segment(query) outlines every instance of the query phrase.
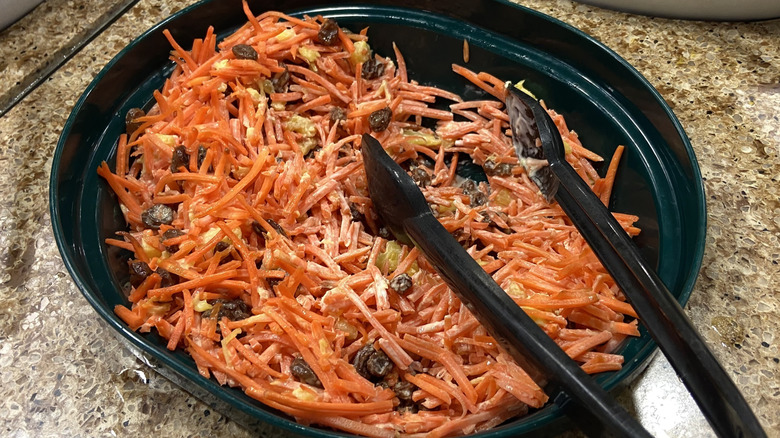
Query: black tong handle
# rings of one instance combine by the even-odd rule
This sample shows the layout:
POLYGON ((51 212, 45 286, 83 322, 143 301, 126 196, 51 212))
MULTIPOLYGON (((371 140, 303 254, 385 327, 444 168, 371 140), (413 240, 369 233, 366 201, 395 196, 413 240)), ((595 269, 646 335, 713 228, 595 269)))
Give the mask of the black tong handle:
POLYGON ((717 434, 722 437, 767 437, 746 401, 690 322, 677 302, 654 271, 645 262, 635 244, 600 200, 565 160, 551 160, 550 167, 560 182, 555 198, 625 294, 637 313, 641 322, 648 330, 688 389, 717 434))
POLYGON ((577 422, 578 426, 590 436, 647 437, 652 436, 633 418, 602 388, 588 375, 546 334, 537 326, 455 240, 429 211, 418 216, 407 219, 402 224, 405 232, 472 312, 510 355, 521 363, 529 362, 544 374, 550 381, 564 390, 569 399, 557 397, 555 402, 560 404, 568 416, 577 422))

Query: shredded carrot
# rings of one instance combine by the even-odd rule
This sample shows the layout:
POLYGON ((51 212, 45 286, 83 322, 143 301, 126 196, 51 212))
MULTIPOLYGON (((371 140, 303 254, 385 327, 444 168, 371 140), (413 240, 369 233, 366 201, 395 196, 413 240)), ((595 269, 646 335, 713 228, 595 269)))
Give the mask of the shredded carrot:
POLYGON ((120 240, 111 238, 107 238, 104 243, 114 246, 130 251, 134 251, 134 248, 132 244, 123 240, 120 240))
POLYGON ((604 179, 603 191, 600 195, 600 200, 608 207, 610 199, 619 163, 625 148, 623 145, 619 145, 616 149, 611 160, 604 179))
POLYGON ((495 97, 499 99, 503 99, 503 91, 499 91, 493 86, 482 79, 478 77, 478 74, 466 68, 456 64, 452 64, 452 70, 456 73, 462 76, 483 90, 487 92, 495 97))
MULTIPOLYGON (((255 400, 306 423, 365 436, 448 436, 485 430, 548 402, 538 372, 522 368, 504 353, 417 248, 406 246, 384 231, 368 194, 359 143, 360 134, 373 130, 390 154, 422 183, 424 195, 441 222, 512 298, 588 374, 621 369, 623 358, 614 351, 626 337, 639 335, 635 312, 558 205, 546 202, 515 158, 503 101, 506 89, 499 77, 453 65, 452 70, 485 92, 485 98, 466 102, 455 92, 420 84, 410 78, 400 49, 393 44, 394 61, 367 50, 383 68, 373 75, 363 75, 368 28, 352 34, 340 28, 329 46, 318 38, 324 17, 294 18, 272 10, 256 17, 243 1, 248 23, 218 43, 212 27, 187 50, 166 31, 176 66, 135 133, 118 137, 116 167, 103 163, 96 170, 116 194, 129 228, 104 243, 130 251, 133 273, 127 305, 115 306, 115 312, 133 331, 157 330, 168 349, 186 349, 200 374, 240 388, 255 400), (464 185, 457 170, 469 157, 478 166, 498 166, 485 184, 464 185), (393 116, 385 128, 375 130, 374 113, 389 110, 393 116), (240 60, 232 50, 239 45, 248 45, 257 54, 240 60), (374 370, 376 364, 386 365, 387 374, 374 370), (408 388, 401 399, 393 388, 408 388)), ((571 150, 569 161, 606 203, 611 193, 623 147, 618 147, 603 179, 590 163, 602 159, 587 149, 558 113, 548 110, 571 150)), ((636 215, 614 214, 627 233, 637 234, 636 215)), ((464 39, 463 62, 469 61, 469 45, 464 39)))
POLYGON ((343 45, 346 51, 351 54, 355 51, 354 45, 349 37, 346 35, 342 29, 339 29, 338 33, 338 37, 343 45))
POLYGON ((155 288, 159 284, 161 280, 161 276, 157 273, 152 273, 138 286, 134 289, 132 293, 128 296, 128 300, 132 303, 136 303, 146 296, 147 292, 151 289, 155 288))
POLYGON ((139 315, 126 307, 121 305, 116 305, 113 311, 133 330, 137 330, 144 323, 144 319, 139 315))

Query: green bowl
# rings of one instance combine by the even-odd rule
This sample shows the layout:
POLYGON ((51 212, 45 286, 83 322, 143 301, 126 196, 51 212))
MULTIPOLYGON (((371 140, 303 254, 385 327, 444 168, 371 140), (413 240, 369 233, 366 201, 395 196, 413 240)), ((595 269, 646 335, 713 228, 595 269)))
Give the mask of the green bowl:
MULTIPOLYGON (((612 210, 637 214, 642 233, 635 241, 680 303, 686 303, 700 269, 705 239, 706 214, 703 186, 694 153, 679 122, 652 86, 622 58, 586 34, 546 15, 502 1, 486 0, 463 0, 447 2, 428 0, 377 1, 370 4, 330 4, 323 0, 256 1, 249 4, 256 15, 265 10, 281 10, 294 15, 317 14, 333 17, 342 25, 356 30, 368 26, 371 45, 376 52, 391 57, 393 41, 402 49, 411 78, 457 92, 465 98, 481 98, 484 94, 451 71, 451 63, 462 63, 463 39, 469 40, 470 51, 469 69, 488 72, 508 80, 526 79, 526 86, 563 115, 589 148, 608 158, 619 143, 628 146, 613 193, 612 210)), ((55 237, 66 266, 87 300, 129 347, 155 362, 159 371, 233 420, 253 429, 277 428, 293 435, 313 437, 342 437, 346 434, 296 424, 292 419, 251 399, 240 390, 224 387, 199 375, 193 361, 182 351, 170 352, 156 333, 142 334, 130 331, 113 312, 114 305, 127 303, 121 287, 127 280, 127 252, 106 246, 103 240, 126 228, 116 198, 95 171, 102 160, 114 163, 116 139, 124 130, 123 116, 129 108, 147 105, 174 66, 168 59, 170 48, 161 31, 167 27, 182 44, 204 35, 209 24, 223 37, 246 21, 239 1, 210 0, 194 5, 168 18, 131 43, 103 69, 85 91, 66 122, 54 156, 50 184, 50 206, 55 237)), ((474 437, 510 437, 559 431, 571 427, 556 405, 551 405, 474 437)), ((622 370, 595 377, 606 390, 625 383, 641 370, 657 347, 643 329, 640 337, 627 341, 621 349, 626 361, 622 370)))

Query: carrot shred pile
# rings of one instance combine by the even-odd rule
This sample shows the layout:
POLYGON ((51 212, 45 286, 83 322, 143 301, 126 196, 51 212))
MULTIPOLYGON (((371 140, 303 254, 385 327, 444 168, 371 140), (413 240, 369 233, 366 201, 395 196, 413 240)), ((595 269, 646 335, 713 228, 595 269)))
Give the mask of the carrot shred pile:
MULTIPOLYGON (((626 337, 638 335, 636 315, 624 296, 557 204, 546 203, 514 155, 503 99, 507 90, 501 80, 454 64, 452 69, 498 100, 464 101, 452 92, 420 84, 409 78, 401 52, 396 46, 394 60, 371 53, 366 34, 338 31, 325 43, 323 17, 294 18, 272 11, 255 17, 244 2, 248 23, 219 43, 212 28, 187 51, 167 33, 176 67, 146 114, 133 120, 140 125, 119 139, 114 171, 104 162, 97 171, 116 193, 130 230, 105 242, 132 252, 129 303, 114 310, 135 331, 157 330, 171 349, 183 348, 192 356, 201 375, 243 390, 250 396, 303 422, 373 437, 457 435, 484 430, 545 404, 544 382, 534 370, 521 368, 505 353, 440 278, 417 249, 400 244, 386 233, 370 202, 360 151, 360 135, 370 131, 418 182, 438 219, 528 315, 589 374, 620 369, 624 358, 612 352, 626 337), (486 170, 488 183, 465 182, 456 173, 458 162, 466 157, 486 170), (432 107, 432 102, 450 101, 449 111, 432 107), (376 119, 389 114, 389 123, 377 125, 376 119)), ((566 159, 607 203, 617 171, 617 158, 602 179, 590 163, 602 158, 586 149, 559 113, 549 110, 567 145, 566 159)), ((630 235, 638 234, 635 215, 614 214, 630 235)))

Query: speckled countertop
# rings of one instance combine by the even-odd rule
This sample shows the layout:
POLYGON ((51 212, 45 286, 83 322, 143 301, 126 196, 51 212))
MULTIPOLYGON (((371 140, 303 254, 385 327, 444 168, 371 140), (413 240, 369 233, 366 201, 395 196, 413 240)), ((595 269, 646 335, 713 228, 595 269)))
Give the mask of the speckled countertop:
MULTIPOLYGON (((780 437, 780 270, 780 159, 780 21, 749 23, 715 23, 668 20, 623 14, 561 0, 523 0, 519 3, 560 19, 596 37, 635 66, 662 94, 684 126, 698 157, 707 191, 708 229, 703 268, 686 311, 746 397, 770 436, 780 437)), ((246 437, 254 435, 169 382, 119 343, 81 295, 67 273, 53 239, 47 201, 50 158, 69 111, 94 75, 129 41, 160 20, 190 3, 186 1, 142 0, 0 120, 0 274, 0 435, 17 437, 38 436, 223 436, 246 437)), ((47 0, 29 15, 0 34, 0 101, 5 100, 17 82, 22 83, 52 60, 52 55, 87 32, 101 15, 122 1, 47 0)), ((618 395, 621 402, 635 412, 648 429, 659 437, 707 437, 713 434, 663 357, 658 356, 640 378, 618 395)), ((280 436, 271 430, 265 436, 280 436)))

